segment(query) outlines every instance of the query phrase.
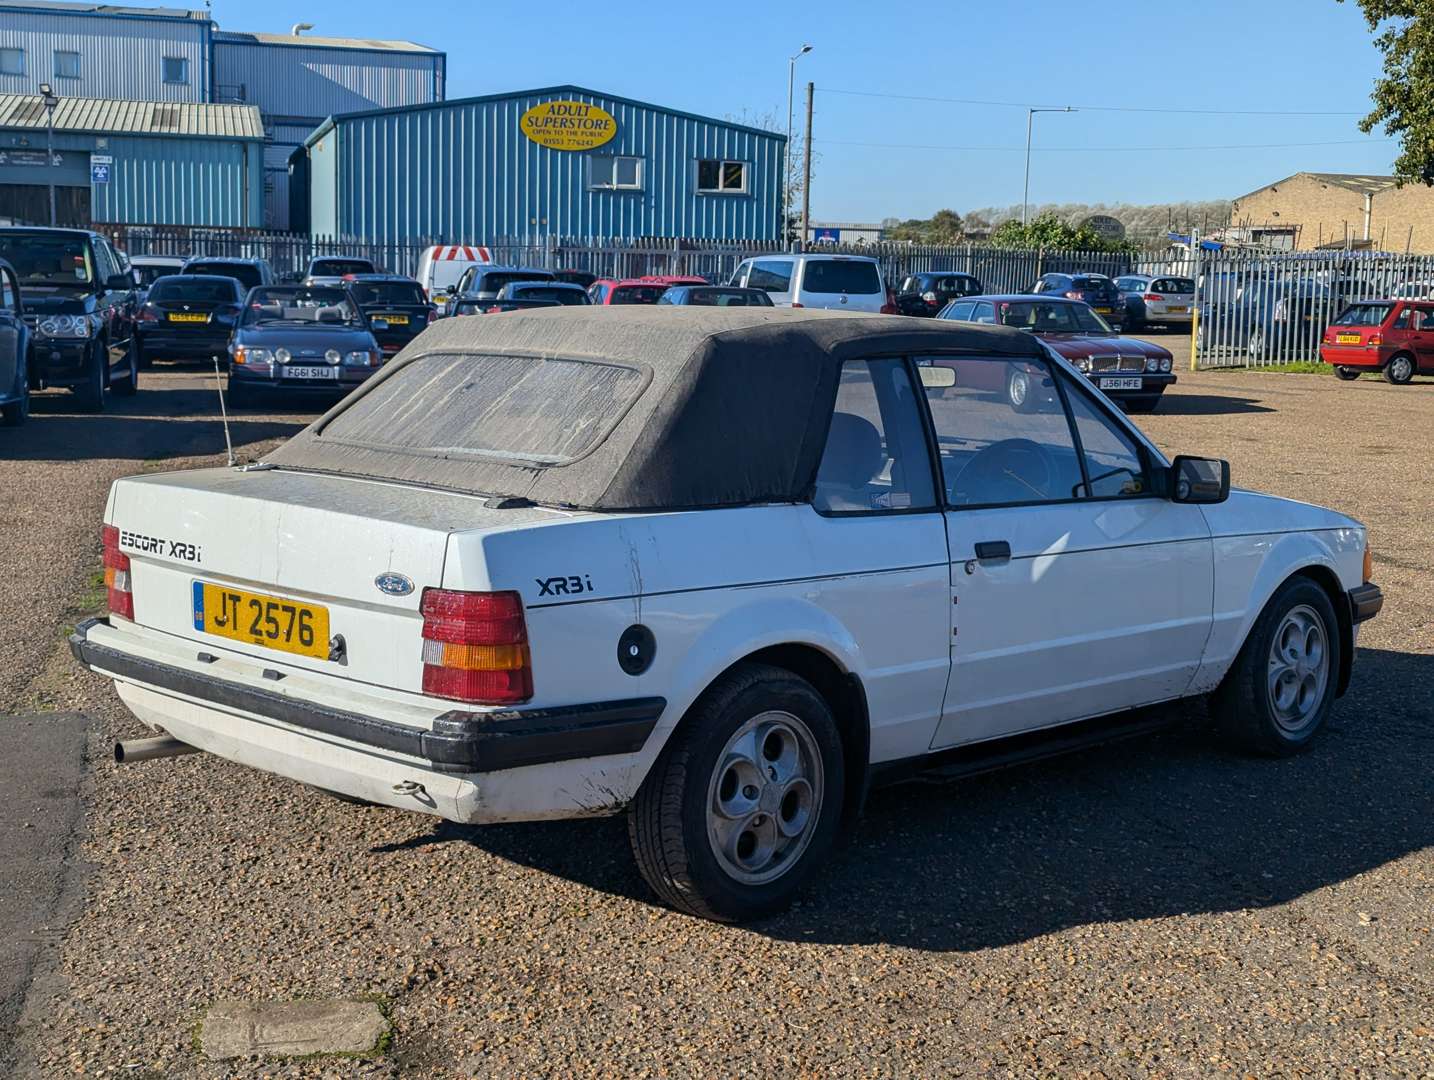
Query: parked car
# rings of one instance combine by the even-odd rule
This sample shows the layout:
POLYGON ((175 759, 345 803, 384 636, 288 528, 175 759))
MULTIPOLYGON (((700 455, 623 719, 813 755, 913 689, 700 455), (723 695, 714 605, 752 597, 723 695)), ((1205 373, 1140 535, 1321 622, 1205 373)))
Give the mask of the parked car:
POLYGON ((144 255, 130 257, 131 266, 135 273, 137 284, 141 291, 146 290, 159 278, 180 273, 187 259, 182 256, 158 255, 144 255))
POLYGON ((234 278, 206 275, 185 274, 164 277, 154 283, 137 311, 135 326, 135 351, 139 368, 149 367, 155 359, 200 360, 223 357, 227 366, 229 342, 242 310, 247 290, 234 278))
POLYGON ((194 257, 187 260, 180 273, 230 277, 238 280, 245 290, 276 284, 277 279, 268 260, 259 258, 202 257, 194 257))
POLYGON ((658 303, 668 286, 639 279, 598 279, 587 291, 592 303, 598 305, 641 305, 658 303))
POLYGON ((1036 283, 1029 292, 1041 295, 1055 295, 1084 302, 1119 329, 1124 316, 1119 292, 1114 281, 1105 275, 1092 273, 1067 274, 1059 273, 1046 273, 1036 283))
POLYGON ((372 330, 385 356, 393 356, 425 329, 437 317, 437 308, 427 300, 416 280, 399 275, 372 274, 346 277, 342 282, 372 327, 377 322, 384 324, 382 329, 372 330))
POLYGON ((1391 297, 1397 299, 1434 299, 1434 280, 1423 279, 1403 282, 1396 286, 1390 293, 1391 297))
POLYGON ((940 272, 924 272, 907 276, 895 293, 895 302, 899 313, 917 317, 935 317, 951 300, 972 295, 979 295, 984 291, 979 280, 968 274, 940 272))
POLYGON ((1337 298, 1324 283, 1299 275, 1250 276, 1223 288, 1224 300, 1203 301, 1197 333, 1197 348, 1200 352, 1225 351, 1242 354, 1259 363, 1313 359, 1317 357, 1324 326, 1340 308, 1337 298))
POLYGON ((366 258, 325 256, 311 259, 301 283, 310 286, 324 286, 341 287, 345 278, 360 275, 373 275, 379 272, 372 260, 366 258))
POLYGON ((1195 296, 1195 282, 1193 278, 1173 276, 1139 276, 1133 275, 1116 279, 1122 315, 1115 320, 1127 331, 1140 331, 1153 324, 1167 327, 1184 326, 1188 328, 1192 321, 1195 296))
POLYGON ((30 369, 33 362, 31 346, 32 332, 24 321, 25 309, 18 278, 13 266, 0 259, 0 423, 12 427, 23 425, 28 417, 30 409, 30 369))
POLYGON ((774 306, 770 295, 763 290, 730 286, 694 285, 680 285, 667 288, 656 301, 662 305, 695 306, 757 306, 770 307, 774 306))
POLYGON ((384 355, 373 333, 388 329, 385 320, 366 318, 348 289, 300 286, 271 286, 250 290, 229 350, 232 360, 228 383, 229 400, 238 408, 253 403, 261 392, 347 392, 366 380, 383 363, 384 355))
POLYGON ((566 269, 553 270, 554 279, 563 283, 577 285, 586 290, 598 279, 599 275, 585 271, 566 269))
MULTIPOLYGON (((69 640, 79 662, 109 679, 137 719, 164 734, 141 747, 150 758, 196 749, 355 799, 476 824, 627 813, 635 862, 660 899, 701 917, 741 921, 778 912, 827 861, 837 835, 852 827, 869 786, 941 764, 968 772, 1186 720, 1188 711, 1147 707, 1183 699, 1207 704, 1220 737, 1249 752, 1282 757, 1310 747, 1349 682, 1359 625, 1381 609, 1363 525, 1333 510, 1230 488, 1227 462, 1166 455, 1037 338, 995 327, 764 309, 596 312, 564 307, 527 318, 442 320, 372 382, 245 472, 221 467, 118 479, 103 514, 108 617, 83 621, 69 640), (1059 388, 1040 411, 1023 414, 968 384, 1001 383, 1010 369, 1059 388)), ((572 843, 553 825, 549 843, 572 843)))
POLYGON ((673 275, 642 275, 639 280, 662 284, 667 286, 688 285, 709 285, 713 283, 706 278, 698 275, 671 274, 673 275))
POLYGON ((438 245, 426 249, 421 255, 415 276, 427 296, 438 308, 441 314, 446 314, 445 307, 454 293, 454 289, 465 272, 475 266, 492 265, 491 251, 487 247, 476 245, 438 245))
POLYGON ((11 227, 0 228, 0 258, 12 265, 21 288, 25 320, 33 335, 30 390, 68 386, 82 411, 97 412, 104 408, 106 389, 124 397, 135 394, 139 380, 138 363, 132 347, 134 305, 138 287, 127 259, 102 235, 88 230, 11 227))
POLYGON ((766 256, 745 260, 736 269, 727 284, 761 289, 770 295, 776 307, 832 308, 893 314, 897 312, 894 298, 884 284, 877 259, 865 256, 810 254, 766 256))
POLYGON ((479 300, 495 299, 504 286, 514 282, 545 282, 556 281, 551 271, 533 268, 476 264, 465 269, 455 285, 450 288, 450 298, 460 300, 470 299, 479 300))
POLYGON ((1332 366, 1335 373, 1341 380, 1352 380, 1366 372, 1382 372, 1387 382, 1404 386, 1417 374, 1434 374, 1434 303, 1401 299, 1358 302, 1341 313, 1325 331, 1319 354, 1322 361, 1332 366))
POLYGON ((475 315, 498 314, 509 312, 542 308, 554 308, 562 306, 556 300, 528 299, 494 299, 481 300, 469 299, 454 301, 452 314, 454 317, 475 315))
POLYGON ((591 303, 586 290, 578 285, 553 281, 525 281, 521 282, 511 282, 500 289, 496 297, 498 301, 515 300, 538 300, 551 301, 562 306, 587 305, 591 303))
MULTIPOLYGON (((1166 388, 1176 382, 1171 351, 1153 343, 1121 336, 1085 302, 1056 296, 1011 294, 963 298, 948 305, 939 316, 946 320, 1013 327, 1036 335, 1084 374, 1104 393, 1130 412, 1155 412, 1166 388)), ((1016 409, 1032 409, 1040 405, 1040 391, 1017 373, 1002 389, 1016 409)))

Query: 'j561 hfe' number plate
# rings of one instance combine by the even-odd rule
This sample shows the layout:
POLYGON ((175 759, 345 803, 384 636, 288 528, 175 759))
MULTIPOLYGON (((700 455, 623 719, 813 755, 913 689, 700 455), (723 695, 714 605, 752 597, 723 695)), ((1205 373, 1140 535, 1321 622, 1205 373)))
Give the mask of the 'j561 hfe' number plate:
POLYGON ((329 656, 329 613, 325 607, 246 591, 196 580, 192 584, 194 627, 200 631, 281 651, 325 659, 329 656))

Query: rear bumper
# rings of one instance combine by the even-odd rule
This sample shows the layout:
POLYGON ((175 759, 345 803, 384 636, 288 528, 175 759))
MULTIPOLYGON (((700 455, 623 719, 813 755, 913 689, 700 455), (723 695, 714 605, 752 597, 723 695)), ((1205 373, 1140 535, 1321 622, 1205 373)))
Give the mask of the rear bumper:
POLYGON ((229 715, 245 713, 306 732, 421 760, 436 773, 481 774, 538 765, 637 752, 644 745, 666 705, 665 698, 643 698, 546 708, 514 709, 481 713, 453 710, 433 718, 431 728, 426 729, 324 705, 140 656, 90 640, 94 628, 108 625, 106 620, 88 619, 68 638, 73 655, 87 668, 137 686, 215 706, 229 715))
POLYGON ((1320 357, 1322 361, 1333 366, 1367 369, 1372 371, 1381 369, 1394 351, 1368 346, 1322 344, 1320 348, 1320 357))
POLYGON ((1382 590, 1374 583, 1366 583, 1347 592, 1352 622, 1356 625, 1374 617, 1381 611, 1383 601, 1382 590))
POLYGON ((228 328, 221 330, 163 331, 153 330, 137 335, 141 349, 150 356, 156 358, 203 359, 213 356, 226 354, 230 336, 228 328))

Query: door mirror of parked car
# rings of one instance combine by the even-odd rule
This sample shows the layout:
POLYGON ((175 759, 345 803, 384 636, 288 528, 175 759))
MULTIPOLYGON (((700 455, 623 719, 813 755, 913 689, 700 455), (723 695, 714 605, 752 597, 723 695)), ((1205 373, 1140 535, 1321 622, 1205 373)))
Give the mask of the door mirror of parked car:
POLYGON ((135 286, 134 279, 130 273, 119 273, 109 276, 106 280, 106 288, 110 290, 125 291, 132 290, 135 286))
POLYGON ((373 331, 385 331, 390 328, 390 324, 388 320, 380 318, 375 318, 370 321, 370 326, 373 331))
POLYGON ((1176 456, 1169 470, 1169 498, 1178 503, 1210 504, 1221 503, 1228 498, 1230 487, 1230 465, 1226 460, 1186 456, 1176 456))
POLYGON ((918 368, 920 381, 923 387, 939 389, 950 388, 956 385, 956 372, 953 367, 941 366, 922 366, 918 368))

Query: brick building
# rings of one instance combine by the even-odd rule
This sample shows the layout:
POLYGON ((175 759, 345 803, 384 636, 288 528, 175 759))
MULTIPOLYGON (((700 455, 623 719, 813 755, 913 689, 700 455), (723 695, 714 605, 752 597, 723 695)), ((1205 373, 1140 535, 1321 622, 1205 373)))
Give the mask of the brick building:
POLYGON ((1434 253, 1434 189, 1416 183, 1398 187, 1393 176, 1301 172, 1234 199, 1230 227, 1262 243, 1308 251, 1324 247, 1364 249, 1434 253))

